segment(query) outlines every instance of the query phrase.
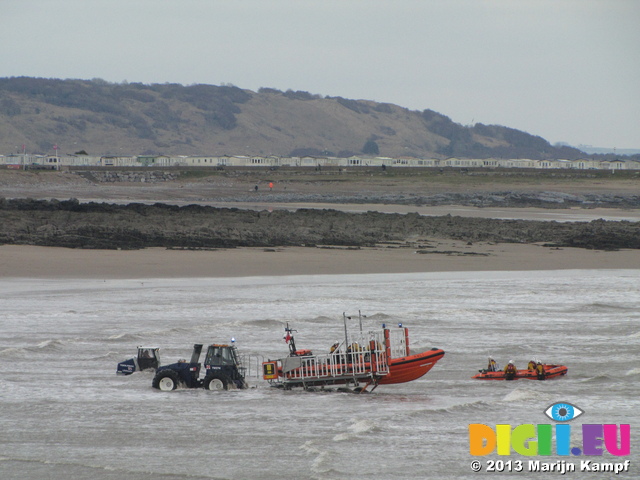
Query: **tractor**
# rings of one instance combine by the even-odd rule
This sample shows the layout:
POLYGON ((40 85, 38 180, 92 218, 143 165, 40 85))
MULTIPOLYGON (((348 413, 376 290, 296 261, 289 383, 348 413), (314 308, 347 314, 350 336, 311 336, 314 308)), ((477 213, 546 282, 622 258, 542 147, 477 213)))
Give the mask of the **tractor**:
POLYGON ((137 357, 132 358, 119 363, 118 364, 116 373, 122 375, 129 375, 137 371, 152 370, 156 370, 159 366, 160 361, 159 354, 159 347, 151 347, 137 346, 137 357))
POLYGON ((186 388, 204 388, 208 390, 226 390, 238 388, 242 389, 247 388, 245 377, 245 369, 242 365, 235 345, 219 344, 213 344, 208 346, 204 364, 204 378, 200 379, 201 366, 199 360, 203 346, 202 344, 194 344, 192 355, 190 361, 182 360, 176 363, 159 367, 152 382, 154 388, 164 391, 171 391, 179 387, 186 388))

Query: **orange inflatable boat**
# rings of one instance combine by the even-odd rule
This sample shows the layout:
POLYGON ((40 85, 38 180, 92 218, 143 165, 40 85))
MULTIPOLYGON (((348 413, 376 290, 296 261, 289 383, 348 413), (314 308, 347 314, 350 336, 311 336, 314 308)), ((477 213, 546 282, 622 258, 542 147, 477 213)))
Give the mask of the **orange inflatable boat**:
POLYGON ((563 365, 543 365, 544 369, 544 374, 539 377, 536 371, 528 370, 517 370, 515 376, 512 378, 508 378, 504 371, 497 371, 495 372, 486 370, 482 370, 477 374, 472 377, 473 379, 488 380, 515 380, 519 379, 542 380, 546 380, 566 375, 568 371, 567 367, 563 365))

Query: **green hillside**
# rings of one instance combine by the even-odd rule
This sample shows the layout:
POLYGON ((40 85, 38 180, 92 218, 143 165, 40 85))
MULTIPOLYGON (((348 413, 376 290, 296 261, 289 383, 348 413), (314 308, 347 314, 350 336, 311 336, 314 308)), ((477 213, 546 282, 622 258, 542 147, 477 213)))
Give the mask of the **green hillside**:
POLYGON ((24 144, 28 153, 53 153, 53 145, 58 145, 61 154, 85 151, 90 154, 247 155, 325 155, 345 157, 362 153, 393 157, 419 157, 528 158, 535 159, 584 157, 585 153, 570 147, 554 147, 543 138, 503 126, 476 124, 472 126, 463 126, 432 110, 414 111, 391 104, 316 95, 302 91, 283 91, 267 88, 255 92, 231 86, 126 83, 116 84, 98 80, 68 80, 22 77, 0 78, 0 154, 18 153, 24 144))

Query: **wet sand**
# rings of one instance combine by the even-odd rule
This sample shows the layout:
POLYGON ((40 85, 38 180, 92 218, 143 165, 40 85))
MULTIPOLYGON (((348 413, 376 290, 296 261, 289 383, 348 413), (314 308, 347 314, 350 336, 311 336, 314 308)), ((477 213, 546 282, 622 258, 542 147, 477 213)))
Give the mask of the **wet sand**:
POLYGON ((472 245, 449 240, 432 243, 432 248, 418 250, 411 248, 386 246, 359 249, 304 247, 270 248, 242 248, 201 251, 154 248, 127 251, 115 250, 89 250, 13 245, 0 245, 0 278, 71 278, 116 279, 224 277, 347 274, 482 271, 517 271, 572 269, 640 269, 640 253, 634 250, 602 251, 571 248, 555 248, 536 245, 479 243, 472 245))

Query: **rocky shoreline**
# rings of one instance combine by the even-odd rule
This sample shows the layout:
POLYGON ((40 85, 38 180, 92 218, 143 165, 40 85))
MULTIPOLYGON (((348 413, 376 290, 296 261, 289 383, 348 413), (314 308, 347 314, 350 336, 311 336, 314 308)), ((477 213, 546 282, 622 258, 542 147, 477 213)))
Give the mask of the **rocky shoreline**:
POLYGON ((390 246, 409 246, 422 250, 429 249, 431 238, 447 238, 466 242, 527 243, 541 243, 549 246, 607 250, 640 249, 640 222, 617 222, 601 220, 563 223, 525 220, 506 220, 449 216, 429 217, 416 214, 356 213, 312 209, 257 211, 196 205, 180 206, 157 203, 150 205, 139 203, 120 204, 92 202, 84 203, 74 199, 62 200, 0 199, 0 244, 29 245, 92 249, 138 249, 150 247, 201 249, 247 247, 314 246, 366 247, 386 244, 390 246))
MULTIPOLYGON (((428 206, 438 206, 453 205, 485 208, 492 207, 521 208, 529 207, 548 208, 552 209, 577 207, 586 208, 640 208, 640 195, 604 194, 574 194, 559 192, 506 192, 476 193, 440 193, 432 195, 423 195, 411 193, 399 194, 394 193, 380 194, 353 194, 349 195, 321 194, 294 194, 265 192, 259 195, 260 202, 271 203, 319 203, 342 204, 382 204, 428 206)), ((207 202, 231 202, 248 203, 256 200, 256 194, 206 197, 207 202)))

